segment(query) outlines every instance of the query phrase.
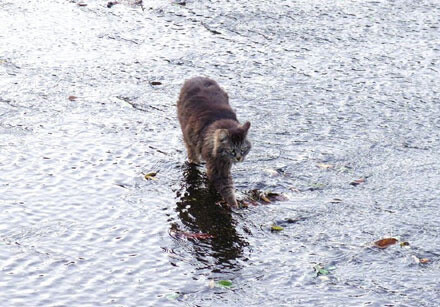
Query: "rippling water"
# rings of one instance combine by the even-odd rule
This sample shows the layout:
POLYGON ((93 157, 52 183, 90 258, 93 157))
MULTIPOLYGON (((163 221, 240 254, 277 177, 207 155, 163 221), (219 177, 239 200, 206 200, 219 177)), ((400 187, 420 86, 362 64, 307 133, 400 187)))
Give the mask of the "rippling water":
POLYGON ((439 174, 440 84, 440 4, 436 1, 305 1, 145 1, 140 5, 124 0, 108 9, 106 1, 62 1, 5 1, 0 4, 0 289, 0 306, 161 306, 168 305, 205 306, 319 306, 435 306, 440 298, 439 174), (254 146, 247 161, 233 168, 234 179, 241 198, 252 189, 279 191, 289 200, 230 211, 215 205, 216 199, 207 188, 203 167, 196 168, 185 165, 185 153, 176 117, 175 101, 184 79, 197 75, 212 76, 227 90, 240 119, 252 121, 251 136, 254 146), (374 248, 371 243, 387 236, 409 243, 409 247, 374 248), (316 276, 315 265, 330 269, 328 275, 316 276), (230 279, 233 287, 221 287, 216 282, 230 279), (158 172, 154 180, 144 180, 144 173, 158 172), (270 232, 274 223, 285 227, 282 232, 270 232), (366 180, 358 185, 349 184, 361 178, 366 180), (429 263, 417 262, 426 257, 429 263))

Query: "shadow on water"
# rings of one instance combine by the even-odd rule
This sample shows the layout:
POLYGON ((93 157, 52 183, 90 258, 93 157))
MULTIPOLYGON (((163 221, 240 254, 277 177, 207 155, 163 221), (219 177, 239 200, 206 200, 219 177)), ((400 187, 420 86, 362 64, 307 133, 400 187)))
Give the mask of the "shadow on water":
POLYGON ((175 239, 179 240, 185 237, 189 239, 193 244, 194 258, 206 265, 209 263, 210 270, 214 272, 228 270, 234 271, 239 269, 236 260, 244 258, 243 253, 243 248, 249 244, 236 232, 236 222, 233 217, 231 210, 216 204, 221 198, 209 185, 206 176, 201 172, 197 166, 185 164, 183 168, 183 178, 180 190, 177 193, 176 211, 181 222, 181 226, 174 222, 171 226, 171 232, 176 234, 175 239))

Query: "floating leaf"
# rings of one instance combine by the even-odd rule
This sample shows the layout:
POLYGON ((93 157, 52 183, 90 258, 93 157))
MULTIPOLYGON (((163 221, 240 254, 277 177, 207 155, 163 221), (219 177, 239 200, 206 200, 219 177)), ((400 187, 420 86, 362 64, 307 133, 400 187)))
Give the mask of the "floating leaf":
POLYGON ((232 281, 228 280, 221 280, 217 281, 216 285, 220 286, 221 287, 229 288, 232 287, 233 284, 232 281))
POLYGON ((182 0, 177 0, 179 1, 174 2, 174 4, 182 6, 186 6, 186 1, 182 0))
POLYGON ((284 195, 279 193, 271 192, 267 192, 266 196, 272 201, 285 201, 289 199, 284 195))
POLYGON ((329 269, 327 269, 320 264, 316 264, 314 267, 314 269, 317 274, 317 276, 324 275, 328 275, 330 273, 329 269))
POLYGON ((430 261, 430 259, 428 258, 418 258, 417 256, 413 255, 412 256, 412 257, 416 263, 425 264, 429 263, 430 261))
POLYGON ((399 241, 398 240, 394 238, 385 238, 380 240, 379 240, 374 243, 375 246, 383 249, 395 244, 399 241))
POLYGON ((116 1, 111 1, 107 3, 107 8, 110 8, 115 5, 119 3, 116 1))
POLYGON ((334 165, 330 164, 322 163, 318 163, 317 166, 322 169, 327 169, 325 170, 329 169, 334 168, 334 165))
POLYGON ((277 225, 272 225, 271 227, 271 231, 281 231, 285 229, 281 226, 277 225))
POLYGON ((269 191, 264 192, 264 191, 259 190, 255 189, 248 192, 248 198, 243 201, 258 202, 270 203, 274 201, 283 201, 287 200, 287 197, 282 194, 269 191))
POLYGON ((340 203, 342 202, 342 200, 343 199, 335 198, 331 200, 330 203, 335 203, 333 204, 340 203))
POLYGON ((150 172, 146 174, 145 174, 144 178, 147 180, 155 180, 158 178, 155 178, 157 174, 157 172, 150 172))
POLYGON ((166 295, 165 298, 169 300, 175 300, 179 298, 180 294, 178 293, 170 293, 166 295))
POLYGON ((151 81, 150 84, 154 86, 161 85, 162 85, 162 82, 158 81, 151 81))
POLYGON ((350 185, 355 186, 359 185, 360 184, 365 182, 365 178, 361 178, 356 180, 355 180, 350 183, 350 185))
POLYGON ((237 200, 237 201, 239 205, 239 207, 247 208, 248 207, 252 205, 252 206, 256 206, 259 204, 255 201, 250 199, 246 199, 244 200, 237 200))
POLYGON ((419 262, 422 264, 426 264, 430 262, 430 259, 426 258, 423 258, 419 259, 419 262))
POLYGON ((400 242, 400 247, 408 247, 410 245, 409 242, 405 242, 407 241, 403 242, 400 242))
POLYGON ((68 97, 68 100, 71 101, 76 101, 78 97, 72 95, 68 97))
POLYGON ((260 197, 260 199, 268 203, 271 203, 270 199, 265 195, 263 193, 260 197))

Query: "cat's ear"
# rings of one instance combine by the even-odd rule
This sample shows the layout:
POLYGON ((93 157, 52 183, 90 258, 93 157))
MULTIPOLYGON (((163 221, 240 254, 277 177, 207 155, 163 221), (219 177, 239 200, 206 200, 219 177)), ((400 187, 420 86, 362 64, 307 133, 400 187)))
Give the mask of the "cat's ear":
POLYGON ((251 125, 249 121, 245 122, 242 126, 242 130, 243 129, 246 134, 248 130, 249 130, 250 126, 251 125))
POLYGON ((218 140, 221 142, 225 142, 228 138, 229 136, 229 131, 226 129, 218 129, 216 132, 218 140))

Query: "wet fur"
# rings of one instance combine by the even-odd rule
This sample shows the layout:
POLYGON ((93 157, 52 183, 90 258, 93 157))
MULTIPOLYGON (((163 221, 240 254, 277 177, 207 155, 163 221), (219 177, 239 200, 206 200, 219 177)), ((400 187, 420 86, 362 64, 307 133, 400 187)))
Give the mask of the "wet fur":
POLYGON ((198 164, 202 160, 206 161, 207 176, 219 193, 230 206, 237 206, 232 179, 230 171, 233 163, 242 161, 252 147, 246 137, 251 123, 247 122, 242 126, 238 121, 235 113, 229 105, 227 93, 212 79, 200 77, 196 77, 186 81, 181 90, 177 104, 178 116, 181 127, 189 161, 198 164))

